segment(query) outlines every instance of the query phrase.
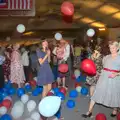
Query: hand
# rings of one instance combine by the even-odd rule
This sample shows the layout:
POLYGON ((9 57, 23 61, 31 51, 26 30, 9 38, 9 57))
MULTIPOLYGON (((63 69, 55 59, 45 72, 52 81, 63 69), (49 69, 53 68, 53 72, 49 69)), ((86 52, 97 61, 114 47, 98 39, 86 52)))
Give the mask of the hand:
POLYGON ((49 49, 47 52, 47 55, 51 55, 49 54, 51 53, 49 49))
POLYGON ((113 73, 109 75, 109 78, 114 78, 119 74, 117 73, 113 73))

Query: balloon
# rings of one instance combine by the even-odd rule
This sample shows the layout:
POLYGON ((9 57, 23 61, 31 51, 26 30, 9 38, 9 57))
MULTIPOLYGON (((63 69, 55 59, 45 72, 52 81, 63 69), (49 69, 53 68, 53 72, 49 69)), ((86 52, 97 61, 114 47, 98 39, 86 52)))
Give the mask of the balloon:
POLYGON ((7 92, 3 92, 1 95, 1 96, 3 99, 8 96, 8 93, 7 92))
POLYGON ((78 92, 75 90, 71 90, 69 94, 69 97, 74 98, 76 98, 78 96, 78 92))
POLYGON ((95 75, 96 73, 96 66, 93 61, 89 59, 87 59, 83 60, 83 62, 81 64, 81 69, 85 72, 91 75, 95 75))
MULTIPOLYGON (((52 89, 50 92, 54 94, 55 93, 52 89)), ((59 92, 59 89, 58 90, 59 92)))
POLYGON ((88 93, 88 89, 84 87, 81 89, 81 94, 83 95, 87 95, 88 93))
POLYGON ((25 92, 23 88, 19 88, 17 91, 17 94, 20 98, 24 93, 25 95, 25 92))
POLYGON ((29 82, 32 87, 36 87, 36 83, 37 84, 35 80, 30 80, 29 82))
POLYGON ((75 75, 73 73, 72 77, 73 81, 75 79, 75 75))
POLYGON ((59 92, 55 95, 61 98, 61 100, 65 100, 65 95, 61 92, 59 92))
POLYGON ((24 104, 28 102, 29 98, 30 97, 26 94, 25 94, 21 96, 21 100, 24 104))
POLYGON ((80 70, 76 69, 74 72, 75 77, 78 78, 80 75, 80 70))
POLYGON ((0 107, 0 115, 3 115, 7 113, 7 108, 5 106, 1 106, 3 107, 0 107))
POLYGON ((53 88, 54 93, 57 94, 59 92, 59 88, 53 88))
POLYGON ((28 82, 25 86, 25 90, 27 91, 31 91, 32 89, 30 84, 28 82))
POLYGON ((61 105, 61 99, 59 97, 55 96, 48 96, 44 98, 40 101, 39 106, 39 110, 40 114, 44 116, 45 117, 51 117, 55 115, 58 111, 61 105))
POLYGON ((80 76, 76 78, 76 82, 80 82, 81 81, 81 77, 80 76))
POLYGON ((40 120, 40 114, 37 112, 33 112, 31 116, 32 120, 40 120))
POLYGON ((6 84, 5 82, 4 88, 9 89, 11 88, 11 83, 7 82, 6 84))
POLYGON ((11 109, 11 114, 14 119, 18 119, 19 118, 23 115, 24 111, 24 104, 20 101, 19 101, 15 102, 15 104, 13 106, 12 111, 11 109))
POLYGON ((4 101, 3 99, 2 105, 5 106, 8 110, 10 108, 12 104, 10 100, 6 99, 4 101))
POLYGON ((107 120, 106 116, 104 115, 106 114, 100 113, 96 115, 95 120, 107 120))
POLYGON ((52 92, 48 92, 47 96, 53 96, 54 94, 52 92))
POLYGON ((93 37, 95 33, 94 29, 88 29, 87 32, 87 36, 89 37, 93 37))
POLYGON ((58 68, 58 71, 62 73, 64 73, 68 72, 68 65, 66 64, 60 64, 58 68))
POLYGON ((37 83, 37 77, 34 77, 33 80, 35 80, 37 83))
POLYGON ((1 120, 12 120, 11 116, 7 114, 4 114, 0 119, 1 120))
POLYGON ((61 107, 55 115, 59 120, 61 117, 61 107))
POLYGON ((61 33, 56 33, 54 37, 55 37, 56 40, 61 40, 62 38, 62 37, 61 33))
POLYGON ((82 88, 81 86, 77 86, 76 89, 76 91, 80 93, 82 88))
POLYGON ((12 98, 9 96, 5 97, 4 100, 7 100, 5 99, 12 101, 12 98))
POLYGON ((9 95, 14 95, 16 92, 15 88, 13 88, 11 87, 8 92, 9 95))
POLYGON ((120 120, 120 113, 118 113, 117 118, 117 120, 120 120))
POLYGON ((67 92, 65 87, 61 87, 60 89, 60 93, 61 92, 65 95, 66 95, 66 91, 67 92))
POLYGON ((75 88, 79 86, 81 86, 81 84, 79 83, 75 83, 75 88))
POLYGON ((74 13, 74 5, 70 2, 66 2, 68 1, 64 2, 63 3, 61 6, 61 11, 64 15, 68 16, 72 16, 74 13))
POLYGON ((19 24, 17 27, 17 31, 20 33, 26 32, 25 31, 25 26, 23 24, 19 24))
POLYGON ((66 105, 67 105, 68 108, 74 108, 75 106, 75 101, 71 100, 68 100, 66 105))
POLYGON ((30 100, 29 102, 28 100, 27 107, 28 111, 31 112, 36 108, 36 102, 34 100, 30 100))
POLYGON ((33 96, 37 96, 42 93, 43 89, 43 87, 37 87, 33 90, 32 94, 33 96))

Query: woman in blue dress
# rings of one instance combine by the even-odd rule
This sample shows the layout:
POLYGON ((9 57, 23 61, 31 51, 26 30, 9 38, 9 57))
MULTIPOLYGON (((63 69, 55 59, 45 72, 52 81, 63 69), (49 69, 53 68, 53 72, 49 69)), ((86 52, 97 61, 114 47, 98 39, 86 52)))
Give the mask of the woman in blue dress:
POLYGON ((43 41, 42 44, 42 50, 38 49, 37 50, 38 62, 39 60, 40 66, 38 72, 37 79, 37 83, 39 86, 43 86, 43 90, 42 97, 43 99, 48 93, 51 89, 52 87, 52 83, 54 82, 54 78, 51 67, 50 68, 49 62, 50 58, 49 60, 50 56, 50 50, 48 48, 48 43, 47 41, 43 41))

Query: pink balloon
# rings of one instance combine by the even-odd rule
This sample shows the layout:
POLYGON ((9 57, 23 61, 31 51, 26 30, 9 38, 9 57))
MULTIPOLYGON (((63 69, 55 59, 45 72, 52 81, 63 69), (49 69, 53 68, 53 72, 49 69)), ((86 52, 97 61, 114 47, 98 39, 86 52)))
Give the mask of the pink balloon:
POLYGON ((68 65, 66 64, 60 64, 58 68, 59 71, 63 73, 69 72, 68 71, 68 65))
POLYGON ((93 61, 89 59, 85 59, 81 64, 81 69, 85 72, 90 75, 95 75, 96 73, 96 66, 93 61))
POLYGON ((71 16, 74 14, 74 5, 70 2, 66 1, 68 2, 63 2, 63 4, 61 6, 61 11, 64 15, 71 16))

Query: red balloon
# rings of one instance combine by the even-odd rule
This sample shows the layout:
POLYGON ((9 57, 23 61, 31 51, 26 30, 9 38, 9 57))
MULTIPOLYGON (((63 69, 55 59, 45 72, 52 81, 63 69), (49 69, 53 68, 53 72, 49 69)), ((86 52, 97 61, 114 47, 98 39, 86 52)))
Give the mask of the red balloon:
POLYGON ((72 16, 74 13, 74 5, 70 2, 66 1, 68 2, 63 2, 63 4, 61 6, 61 12, 64 14, 62 15, 72 16))
POLYGON ((97 113, 95 120, 107 120, 105 115, 103 113, 99 113, 98 115, 97 113))
POLYGON ((48 96, 52 96, 55 95, 51 92, 50 92, 46 95, 48 96))
POLYGON ((36 82, 35 80, 30 80, 29 82, 31 86, 35 87, 37 83, 36 82))
POLYGON ((58 69, 61 73, 65 73, 68 72, 68 65, 66 64, 60 64, 58 68, 58 69))
POLYGON ((3 99, 2 105, 5 106, 8 110, 10 108, 12 104, 10 100, 6 99, 4 101, 3 99))
POLYGON ((118 113, 117 118, 117 120, 120 120, 120 113, 118 113))
POLYGON ((85 59, 81 64, 81 69, 88 74, 93 75, 97 74, 96 73, 96 66, 93 61, 89 59, 85 59))
POLYGON ((60 92, 61 92, 65 95, 66 95, 66 91, 67 93, 66 88, 62 87, 60 88, 60 92))
POLYGON ((75 88, 79 86, 81 86, 81 84, 79 83, 75 83, 75 88))
POLYGON ((71 78, 74 80, 75 80, 75 75, 73 74, 71 78))

